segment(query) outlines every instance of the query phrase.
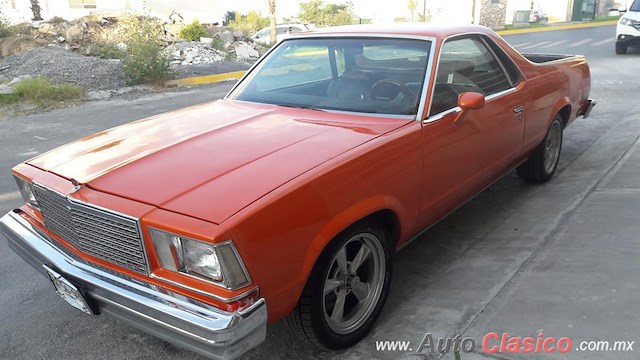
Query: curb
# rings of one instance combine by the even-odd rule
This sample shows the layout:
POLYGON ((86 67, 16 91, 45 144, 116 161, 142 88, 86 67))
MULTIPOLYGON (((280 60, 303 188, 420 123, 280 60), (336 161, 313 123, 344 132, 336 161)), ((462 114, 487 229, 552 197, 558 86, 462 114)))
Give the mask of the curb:
POLYGON ((231 72, 225 73, 215 74, 197 77, 173 80, 166 82, 165 85, 167 87, 179 87, 199 85, 206 84, 214 83, 231 80, 236 80, 242 77, 247 71, 241 71, 231 72))
MULTIPOLYGON (((235 72, 230 72, 182 79, 172 80, 165 83, 165 87, 180 87, 201 85, 240 79, 247 71, 237 71, 235 72)), ((617 24, 618 21, 606 21, 608 22, 585 23, 566 25, 542 27, 497 31, 498 34, 503 35, 530 33, 561 30, 585 28, 613 25, 617 24)))
POLYGON ((500 35, 508 35, 526 33, 530 33, 551 31, 573 29, 587 28, 594 27, 598 27, 611 25, 615 25, 619 22, 616 20, 611 21, 591 23, 584 23, 565 25, 553 26, 534 28, 530 28, 496 31, 500 35))

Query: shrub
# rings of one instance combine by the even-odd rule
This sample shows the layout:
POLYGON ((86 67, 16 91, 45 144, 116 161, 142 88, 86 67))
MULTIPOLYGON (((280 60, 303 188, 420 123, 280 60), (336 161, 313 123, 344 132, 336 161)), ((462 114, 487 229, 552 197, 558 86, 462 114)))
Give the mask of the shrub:
POLYGON ((123 59, 127 55, 126 51, 121 49, 117 45, 107 44, 109 45, 99 46, 95 48, 95 56, 99 58, 106 59, 123 59))
POLYGON ((49 79, 42 77, 27 79, 21 81, 13 87, 14 92, 0 98, 0 103, 12 103, 24 100, 32 102, 43 107, 51 106, 59 102, 72 101, 77 101, 82 98, 84 91, 81 87, 67 84, 54 84, 49 79))
POLYGON ((0 18, 0 38, 5 38, 10 36, 13 35, 13 29, 11 25, 6 20, 1 17, 0 18))
POLYGON ((216 37, 212 39, 214 40, 213 41, 211 45, 212 48, 222 51, 226 51, 225 46, 224 48, 225 43, 224 42, 221 38, 217 37, 216 37))
POLYGON ((123 59, 123 63, 125 74, 125 82, 129 85, 134 85, 146 83, 150 83, 160 85, 166 81, 174 78, 174 73, 170 67, 170 59, 164 51, 160 41, 157 26, 148 19, 141 19, 138 27, 132 28, 127 40, 128 52, 127 56, 123 59))
POLYGON ((181 29, 179 33, 179 37, 185 39, 189 41, 199 41, 201 37, 204 37, 208 35, 206 28, 201 24, 200 24, 198 20, 194 20, 191 24, 187 25, 181 29))

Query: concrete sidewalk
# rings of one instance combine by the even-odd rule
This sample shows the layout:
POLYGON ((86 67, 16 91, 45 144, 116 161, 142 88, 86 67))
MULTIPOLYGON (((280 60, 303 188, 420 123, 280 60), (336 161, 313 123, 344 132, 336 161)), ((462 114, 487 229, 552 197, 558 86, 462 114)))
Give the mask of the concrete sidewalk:
MULTIPOLYGON (((569 337, 572 341, 572 351, 566 354, 499 354, 498 358, 505 359, 635 359, 640 358, 640 315, 637 310, 640 297, 640 261, 640 149, 638 137, 640 129, 637 119, 638 108, 630 116, 602 138, 547 189, 549 195, 567 196, 567 208, 561 218, 557 219, 559 227, 551 232, 523 266, 470 325, 464 334, 480 341, 486 333, 493 331, 522 337, 535 336, 540 332, 556 338, 569 337), (577 351, 582 341, 610 341, 612 347, 615 341, 636 341, 635 351, 623 352, 596 351, 592 352, 577 351), (589 181, 588 192, 584 196, 570 197, 571 188, 583 188, 577 184, 589 181), (581 169, 591 169, 587 174, 581 169)), ((545 202, 540 202, 541 210, 545 208, 545 202)))
MULTIPOLYGON (((391 299, 401 298, 402 302, 391 301, 390 307, 401 306, 404 310, 382 318, 375 334, 352 350, 347 358, 358 358, 376 348, 375 340, 410 340, 413 347, 417 347, 425 333, 416 333, 417 328, 433 334, 434 339, 460 335, 473 339, 477 347, 474 353, 462 353, 461 360, 508 359, 526 359, 635 360, 640 358, 640 314, 637 309, 640 298, 640 168, 640 124, 637 120, 640 109, 638 105, 547 185, 532 188, 517 200, 518 204, 507 209, 485 209, 496 217, 507 214, 499 225, 488 224, 487 234, 473 241, 467 249, 436 277, 394 288, 391 299), (506 353, 484 354, 481 341, 489 332, 508 333, 510 337, 538 337, 539 332, 556 339, 567 337, 573 341, 569 353, 506 353), (634 352, 577 351, 583 341, 635 342, 634 352), (438 290, 430 293, 423 290, 427 286, 438 290)), ((418 249, 415 253, 399 255, 397 261, 421 263, 435 260, 418 249)), ((399 353, 377 351, 376 356, 382 359, 397 359, 399 353)), ((453 353, 433 358, 453 360, 453 353)), ((471 225, 470 233, 478 234, 478 225, 471 225)), ((466 240, 452 239, 455 246, 466 240)), ((423 354, 409 359, 429 358, 423 354)), ((499 341, 493 341, 490 345, 499 345, 499 341)), ((395 277, 402 279, 402 271, 395 277)))

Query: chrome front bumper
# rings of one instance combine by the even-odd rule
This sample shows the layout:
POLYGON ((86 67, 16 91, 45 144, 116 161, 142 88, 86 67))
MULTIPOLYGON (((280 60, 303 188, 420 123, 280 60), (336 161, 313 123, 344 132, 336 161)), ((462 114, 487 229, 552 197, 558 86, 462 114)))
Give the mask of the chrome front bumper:
POLYGON ((246 310, 233 313, 229 313, 191 298, 176 294, 169 290, 101 268, 91 265, 54 245, 55 241, 27 221, 18 209, 8 213, 0 219, 0 233, 6 237, 11 249, 44 275, 48 276, 43 264, 53 269, 77 286, 98 313, 105 313, 144 331, 179 346, 213 359, 233 359, 264 342, 266 335, 267 310, 265 300, 261 299, 246 310))

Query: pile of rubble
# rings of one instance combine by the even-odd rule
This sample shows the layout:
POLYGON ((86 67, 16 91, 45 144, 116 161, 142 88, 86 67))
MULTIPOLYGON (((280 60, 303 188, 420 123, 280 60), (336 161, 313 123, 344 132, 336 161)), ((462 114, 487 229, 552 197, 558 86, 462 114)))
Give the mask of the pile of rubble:
POLYGON ((209 64, 224 61, 226 57, 225 53, 201 42, 190 42, 182 41, 168 46, 165 50, 172 60, 171 65, 188 65, 209 64))
POLYGON ((123 67, 119 60, 106 60, 84 56, 80 54, 62 49, 56 46, 44 46, 5 58, 0 61, 0 83, 15 82, 25 78, 40 76, 46 77, 57 83, 64 83, 80 85, 89 91, 100 90, 110 90, 125 87, 123 67))

